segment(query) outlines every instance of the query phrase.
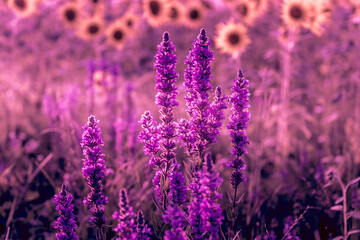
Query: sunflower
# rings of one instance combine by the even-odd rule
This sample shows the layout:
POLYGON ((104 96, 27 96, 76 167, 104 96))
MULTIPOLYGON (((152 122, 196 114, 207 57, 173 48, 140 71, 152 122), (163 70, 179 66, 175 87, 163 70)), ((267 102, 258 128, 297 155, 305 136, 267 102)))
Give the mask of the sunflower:
POLYGON ((106 33, 107 40, 109 44, 117 48, 118 49, 122 49, 128 35, 128 28, 125 24, 125 22, 121 19, 118 20, 114 22, 107 28, 106 33))
POLYGON ((168 4, 165 0, 144 0, 143 3, 144 15, 150 25, 155 26, 157 26, 163 23, 167 20, 167 14, 166 16, 168 4))
POLYGON ((233 58, 238 58, 239 54, 244 51, 246 47, 251 41, 248 37, 246 28, 242 24, 233 22, 232 19, 225 24, 221 23, 216 26, 217 32, 215 38, 215 44, 218 49, 222 52, 231 54, 233 58))
POLYGON ((331 8, 330 3, 326 0, 322 0, 318 1, 314 1, 311 5, 312 10, 312 14, 310 16, 310 21, 308 25, 306 27, 311 30, 314 34, 318 35, 322 34, 324 30, 323 28, 326 23, 326 22, 330 21, 333 9, 331 8))
POLYGON ((249 24, 253 23, 254 19, 258 16, 255 3, 253 1, 243 0, 239 0, 239 1, 232 3, 230 7, 236 16, 240 17, 245 23, 249 24))
POLYGON ((59 9, 59 14, 63 23, 67 26, 72 27, 78 24, 79 22, 80 16, 80 12, 81 14, 79 7, 76 3, 72 2, 68 2, 67 4, 62 5, 59 9))
POLYGON ((104 23, 102 19, 98 17, 91 17, 93 18, 89 18, 82 21, 79 26, 78 33, 80 37, 86 40, 90 40, 93 39, 102 34, 104 27, 104 23))
POLYGON ((176 24, 180 23, 184 20, 185 8, 181 3, 177 1, 172 1, 174 2, 170 2, 167 9, 168 11, 167 16, 168 14, 168 17, 172 23, 176 23, 176 24))
POLYGON ((282 8, 282 17, 285 23, 289 26, 301 27, 305 27, 308 26, 311 20, 311 16, 312 14, 310 6, 310 1, 308 0, 284 0, 284 2, 282 8))
POLYGON ((202 23, 204 19, 206 14, 206 10, 202 4, 198 2, 195 2, 186 7, 186 8, 184 20, 185 25, 189 26, 187 27, 197 28, 202 23))
POLYGON ((136 26, 139 20, 138 16, 132 13, 127 13, 121 18, 123 22, 125 27, 126 27, 130 34, 133 34, 135 32, 136 26))
POLYGON ((8 4, 9 6, 18 16, 23 17, 27 17, 35 13, 36 12, 37 2, 36 0, 9 0, 8 4))

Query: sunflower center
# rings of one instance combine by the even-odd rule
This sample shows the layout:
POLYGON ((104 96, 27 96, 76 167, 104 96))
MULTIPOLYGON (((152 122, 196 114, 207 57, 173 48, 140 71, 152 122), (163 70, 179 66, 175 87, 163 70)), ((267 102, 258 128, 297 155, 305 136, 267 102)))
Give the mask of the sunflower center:
POLYGON ((178 10, 174 7, 173 6, 170 10, 170 18, 175 19, 179 18, 178 17, 178 10))
POLYGON ((293 6, 290 10, 290 15, 292 18, 297 20, 302 18, 303 16, 303 11, 301 7, 299 6, 295 6, 297 5, 293 6))
POLYGON ((241 39, 240 40, 240 35, 236 33, 230 33, 228 36, 228 41, 231 45, 235 45, 239 43, 241 39))
POLYGON ((75 20, 76 18, 76 12, 72 9, 67 9, 65 12, 65 16, 67 20, 71 22, 75 20))
POLYGON ((94 25, 90 25, 88 28, 88 32, 91 34, 95 34, 94 35, 99 32, 99 27, 97 25, 93 24, 94 25))
POLYGON ((246 16, 247 16, 248 12, 248 6, 245 4, 239 4, 241 5, 237 6, 237 11, 241 14, 239 15, 246 16))
POLYGON ((126 25, 129 27, 132 27, 133 23, 134 22, 130 19, 126 21, 126 25))
POLYGON ((120 30, 115 30, 113 33, 113 38, 118 41, 122 40, 123 38, 123 32, 120 30))
POLYGON ((26 2, 23 0, 15 0, 14 3, 19 9, 24 10, 26 7, 26 2))
POLYGON ((158 1, 151 1, 149 4, 150 10, 153 15, 156 16, 159 14, 161 6, 160 8, 160 5, 158 1))
POLYGON ((196 9, 192 9, 189 14, 189 15, 192 20, 197 20, 200 16, 200 14, 198 10, 196 9))

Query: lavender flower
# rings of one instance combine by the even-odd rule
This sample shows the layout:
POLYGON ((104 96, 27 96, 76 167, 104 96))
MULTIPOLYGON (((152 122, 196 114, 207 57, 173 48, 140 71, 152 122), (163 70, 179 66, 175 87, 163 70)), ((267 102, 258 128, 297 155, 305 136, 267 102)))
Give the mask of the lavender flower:
POLYGON ((71 203, 72 199, 72 195, 66 191, 66 186, 67 185, 63 184, 59 193, 59 194, 54 196, 55 202, 57 203, 56 210, 58 210, 59 216, 55 223, 55 228, 58 229, 58 233, 56 233, 56 238, 59 240, 77 240, 78 238, 75 231, 76 230, 76 226, 75 217, 73 212, 74 208, 72 204, 71 203))
POLYGON ((81 146, 83 149, 83 155, 84 155, 82 172, 84 177, 87 181, 87 185, 88 185, 91 191, 88 195, 84 200, 84 204, 89 208, 93 216, 90 221, 94 223, 98 228, 101 228, 105 222, 104 211, 104 206, 108 201, 107 197, 104 196, 103 192, 103 188, 102 181, 104 177, 106 169, 105 162, 103 158, 102 150, 103 142, 101 138, 101 131, 97 124, 100 122, 95 119, 95 116, 91 115, 88 119, 87 124, 83 128, 84 131, 82 137, 81 146))
POLYGON ((229 123, 227 127, 229 129, 231 140, 233 145, 232 148, 231 153, 233 157, 231 164, 231 166, 234 170, 231 175, 230 181, 232 185, 235 190, 235 194, 234 201, 236 196, 236 192, 238 185, 246 180, 241 171, 241 170, 245 170, 246 166, 242 158, 241 159, 242 155, 247 153, 246 145, 250 143, 249 142, 246 132, 250 119, 250 114, 248 110, 250 106, 249 103, 249 96, 250 94, 248 89, 249 81, 245 79, 241 70, 239 70, 238 74, 234 82, 231 91, 230 102, 232 103, 231 114, 229 118, 229 123))
POLYGON ((181 211, 178 206, 169 206, 164 215, 163 216, 164 222, 170 224, 171 226, 171 230, 169 230, 165 231, 164 240, 185 240, 187 239, 186 232, 183 230, 186 225, 185 219, 181 211))
POLYGON ((149 229, 146 223, 145 225, 144 216, 142 212, 143 211, 139 211, 138 213, 137 222, 137 240, 148 240, 150 239, 149 235, 151 235, 151 232, 150 227, 149 229))
POLYGON ((119 199, 119 209, 118 213, 117 211, 113 213, 112 218, 118 221, 116 228, 113 230, 117 233, 118 237, 117 240, 133 240, 137 239, 135 220, 134 220, 136 216, 133 212, 133 210, 131 206, 129 206, 127 198, 125 189, 120 190, 119 199))

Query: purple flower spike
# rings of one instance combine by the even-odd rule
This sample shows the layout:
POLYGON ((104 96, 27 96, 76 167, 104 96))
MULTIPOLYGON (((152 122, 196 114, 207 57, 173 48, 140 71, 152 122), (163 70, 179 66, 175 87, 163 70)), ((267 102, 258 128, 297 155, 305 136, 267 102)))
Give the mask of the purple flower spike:
POLYGON ((117 220, 117 225, 115 229, 113 230, 116 232, 118 236, 117 240, 136 240, 137 238, 135 222, 135 218, 136 216, 133 212, 133 210, 131 206, 129 206, 125 189, 120 190, 119 199, 119 212, 114 212, 112 216, 113 219, 117 220))
POLYGON ((58 233, 56 233, 56 238, 59 240, 77 240, 78 238, 75 231, 76 229, 76 225, 74 213, 73 214, 74 209, 73 205, 71 203, 72 199, 72 195, 66 191, 66 187, 65 184, 63 184, 59 193, 59 194, 54 196, 55 202, 57 203, 56 210, 57 210, 59 214, 59 218, 56 220, 55 224, 55 228, 58 229, 58 233))
POLYGON ((140 122, 142 126, 143 130, 140 132, 139 137, 140 142, 142 142, 144 146, 143 150, 145 154, 151 156, 151 160, 150 158, 149 163, 151 165, 156 165, 160 166, 161 162, 159 158, 159 157, 155 155, 160 151, 160 144, 159 146, 160 136, 158 132, 157 125, 157 124, 149 111, 146 111, 142 116, 140 122))
POLYGON ((190 50, 185 62, 188 66, 185 70, 185 78, 184 85, 186 88, 187 95, 185 97, 187 108, 186 110, 189 117, 188 123, 185 122, 179 123, 180 127, 180 140, 190 155, 196 155, 202 158, 205 151, 209 144, 216 142, 216 136, 220 133, 219 129, 222 125, 221 121, 225 118, 222 110, 226 108, 226 98, 223 94, 221 88, 216 88, 214 102, 210 105, 209 98, 209 91, 212 90, 212 86, 210 82, 211 78, 211 69, 210 64, 213 59, 213 53, 209 48, 211 43, 206 35, 205 29, 201 29, 200 33, 193 44, 193 48, 190 50), (191 127, 186 129, 182 125, 187 125, 191 127))
POLYGON ((210 106, 210 111, 209 124, 210 128, 209 137, 211 143, 213 143, 217 142, 216 140, 216 136, 220 134, 220 129, 222 125, 222 122, 225 118, 224 109, 228 108, 226 102, 228 98, 223 94, 222 89, 221 87, 217 87, 215 91, 215 96, 213 101, 210 106))
POLYGON ((242 155, 247 153, 246 147, 249 142, 246 130, 249 124, 250 118, 250 113, 248 109, 250 108, 249 99, 250 93, 248 89, 249 85, 249 81, 244 78, 243 72, 240 69, 234 82, 231 91, 230 101, 232 104, 231 113, 227 127, 229 130, 232 143, 233 144, 231 152, 232 156, 232 160, 230 166, 234 169, 232 173, 230 179, 230 183, 235 190, 234 205, 235 203, 236 191, 239 184, 246 181, 246 179, 241 171, 245 169, 246 167, 244 160, 242 159, 242 155))
POLYGON ((161 123, 159 127, 159 133, 161 137, 161 144, 163 151, 161 155, 162 161, 167 164, 169 168, 172 163, 176 162, 174 151, 176 147, 176 143, 174 139, 176 136, 176 126, 174 122, 173 107, 180 105, 176 99, 177 94, 178 96, 177 88, 175 85, 178 75, 175 71, 176 63, 177 59, 174 53, 175 47, 170 40, 169 32, 165 32, 163 35, 163 41, 158 46, 158 53, 155 55, 156 61, 154 65, 157 73, 156 78, 156 88, 158 92, 155 101, 160 110, 161 118, 161 123))
POLYGON ((149 235, 151 235, 151 232, 150 227, 149 229, 146 223, 145 225, 144 216, 141 210, 138 212, 137 223, 137 240, 148 240, 150 239, 149 235))
MULTIPOLYGON (((158 92, 156 96, 156 103, 159 107, 161 111, 170 110, 171 108, 180 105, 176 99, 177 94, 178 96, 177 88, 175 85, 178 75, 175 71, 177 61, 177 57, 173 52, 176 50, 174 44, 170 41, 170 37, 168 32, 163 33, 163 40, 157 47, 159 52, 155 55, 156 61, 154 65, 157 73, 156 78, 156 88, 158 92)), ((162 113, 162 115, 168 115, 163 113, 162 113)))
POLYGON ((187 238, 186 233, 184 230, 186 223, 185 219, 179 207, 175 206, 170 206, 165 212, 163 216, 164 222, 170 224, 172 228, 170 229, 172 230, 167 230, 165 233, 164 240, 186 240, 187 238))
POLYGON ((172 203, 180 205, 185 203, 186 202, 187 194, 185 180, 182 174, 178 170, 178 164, 175 164, 174 168, 170 175, 169 174, 170 188, 169 197, 172 202, 172 203))
POLYGON ((100 229, 105 222, 104 211, 105 210, 104 206, 108 201, 107 197, 104 196, 103 191, 103 186, 102 181, 104 177, 106 169, 104 158, 102 151, 103 142, 101 138, 101 131, 98 125, 99 123, 92 114, 88 119, 87 124, 83 128, 83 133, 82 137, 81 146, 83 149, 83 155, 84 155, 82 172, 84 177, 87 181, 87 185, 88 185, 91 191, 88 195, 84 200, 84 204, 89 208, 93 216, 90 220, 100 229))

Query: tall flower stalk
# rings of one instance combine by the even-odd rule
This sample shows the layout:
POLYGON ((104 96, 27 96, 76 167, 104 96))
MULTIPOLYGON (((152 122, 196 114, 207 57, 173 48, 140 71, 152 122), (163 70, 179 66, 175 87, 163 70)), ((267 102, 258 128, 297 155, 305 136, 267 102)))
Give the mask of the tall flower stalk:
POLYGON ((76 226, 75 217, 73 212, 74 208, 71 202, 73 198, 71 194, 66 191, 66 186, 67 185, 63 184, 59 193, 59 194, 54 196, 54 199, 57 204, 56 209, 57 210, 59 214, 59 218, 56 220, 55 224, 55 228, 58 229, 58 233, 56 233, 56 238, 59 240, 78 240, 78 238, 75 231, 76 231, 76 226))
POLYGON ((155 55, 156 59, 154 66, 157 72, 156 79, 156 83, 155 87, 158 92, 155 98, 155 102, 159 108, 161 123, 156 124, 149 112, 145 112, 140 122, 141 122, 143 129, 139 136, 140 140, 144 145, 144 149, 145 153, 151 156, 149 164, 157 166, 157 172, 152 183, 155 185, 155 195, 162 204, 164 210, 169 202, 168 195, 175 199, 169 199, 181 204, 185 202, 186 190, 184 186, 180 188, 174 181, 169 188, 164 184, 169 180, 169 175, 171 175, 171 179, 180 182, 185 182, 180 172, 175 173, 174 166, 177 165, 175 155, 176 143, 175 139, 177 135, 177 126, 174 121, 173 108, 179 105, 176 97, 178 93, 176 85, 176 79, 178 75, 175 71, 177 60, 175 53, 175 46, 170 40, 169 32, 163 33, 163 41, 157 47, 159 52, 155 55), (176 193, 171 191, 183 191, 176 193), (157 154, 161 152, 159 157, 157 154))
POLYGON ((102 240, 103 236, 103 226, 106 221, 104 216, 105 210, 105 205, 108 201, 107 197, 104 196, 103 191, 103 186, 102 182, 105 174, 106 168, 104 159, 104 155, 102 152, 102 147, 104 144, 101 138, 101 131, 99 127, 98 128, 99 121, 95 119, 95 116, 91 115, 88 119, 87 123, 83 128, 83 133, 82 137, 81 146, 83 149, 83 156, 84 154, 82 173, 87 182, 87 184, 90 188, 90 192, 83 202, 87 206, 90 211, 92 215, 90 220, 97 228, 97 238, 102 240))
POLYGON ((247 145, 249 142, 246 130, 249 124, 250 118, 250 113, 248 109, 250 108, 249 99, 250 93, 248 89, 249 85, 249 81, 244 78, 243 72, 239 70, 231 90, 230 102, 232 103, 231 113, 227 127, 230 133, 232 143, 232 147, 231 152, 232 157, 230 165, 233 169, 233 172, 231 173, 230 182, 235 191, 234 195, 233 204, 234 208, 236 204, 236 197, 238 186, 241 182, 245 182, 246 180, 242 171, 247 167, 242 157, 245 154, 247 154, 247 145))

